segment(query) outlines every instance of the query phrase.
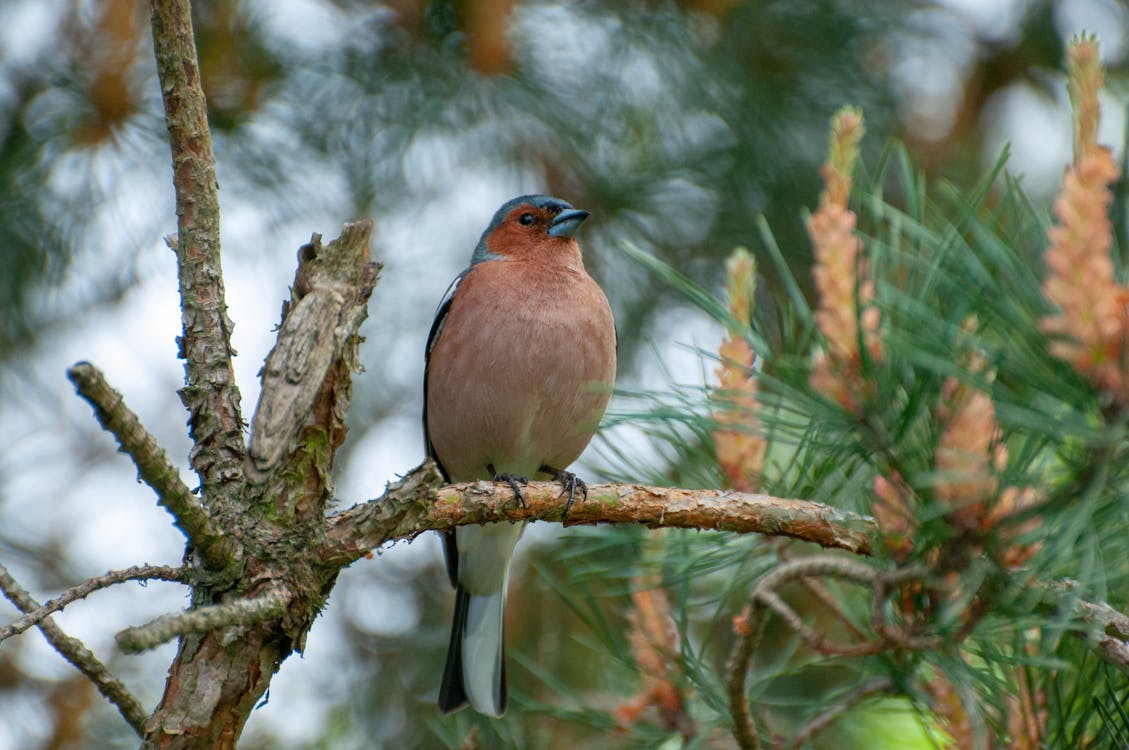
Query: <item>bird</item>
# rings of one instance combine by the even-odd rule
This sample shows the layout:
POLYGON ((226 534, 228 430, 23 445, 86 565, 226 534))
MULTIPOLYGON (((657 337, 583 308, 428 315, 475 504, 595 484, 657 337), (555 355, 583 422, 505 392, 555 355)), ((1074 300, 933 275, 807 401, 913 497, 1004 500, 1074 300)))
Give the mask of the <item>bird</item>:
MULTIPOLYGON (((508 201, 497 210, 474 250, 469 265, 452 283, 437 310, 426 344, 423 418, 426 450, 448 482, 485 480, 510 484, 518 502, 523 503, 520 487, 531 478, 545 476, 560 481, 567 511, 575 496, 588 492, 585 483, 566 469, 589 444, 609 401, 616 374, 617 346, 614 318, 606 296, 584 267, 576 232, 590 214, 556 197, 526 194, 508 201)), ((437 706, 444 714, 469 706, 483 715, 502 717, 507 703, 503 630, 510 561, 525 524, 495 523, 463 526, 442 533, 447 572, 455 593, 455 611, 437 706)))

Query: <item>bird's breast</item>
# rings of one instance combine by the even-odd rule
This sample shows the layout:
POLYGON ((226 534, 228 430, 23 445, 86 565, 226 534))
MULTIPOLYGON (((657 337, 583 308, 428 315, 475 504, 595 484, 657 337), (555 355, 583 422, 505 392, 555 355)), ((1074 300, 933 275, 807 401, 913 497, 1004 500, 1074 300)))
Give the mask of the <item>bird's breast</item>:
POLYGON ((561 470, 576 458, 588 443, 604 411, 615 376, 616 360, 614 322, 604 293, 584 271, 552 269, 510 261, 490 261, 475 267, 459 285, 443 328, 432 351, 428 372, 428 434, 437 457, 455 481, 489 477, 488 465, 493 465, 496 471, 531 476, 544 464, 561 470))

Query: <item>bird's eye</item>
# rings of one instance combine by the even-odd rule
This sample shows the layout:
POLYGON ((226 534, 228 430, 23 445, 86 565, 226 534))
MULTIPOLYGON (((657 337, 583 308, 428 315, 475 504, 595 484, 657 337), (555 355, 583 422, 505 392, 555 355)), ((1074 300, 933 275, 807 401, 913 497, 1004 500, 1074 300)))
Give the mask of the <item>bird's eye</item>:
POLYGON ((523 225, 531 225, 535 222, 535 218, 533 214, 529 213, 523 213, 519 218, 519 222, 523 225))

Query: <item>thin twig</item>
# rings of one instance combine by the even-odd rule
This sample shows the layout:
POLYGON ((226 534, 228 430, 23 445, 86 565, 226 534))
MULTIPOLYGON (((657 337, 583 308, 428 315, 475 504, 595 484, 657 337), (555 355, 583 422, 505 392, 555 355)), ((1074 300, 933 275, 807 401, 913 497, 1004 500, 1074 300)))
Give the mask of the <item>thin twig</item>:
MULTIPOLYGON (((806 641, 822 644, 826 641, 805 624, 802 620, 776 593, 776 589, 787 582, 818 576, 828 576, 847 580, 866 585, 886 584, 924 575, 924 569, 914 566, 883 572, 861 561, 839 556, 819 555, 784 562, 761 577, 755 585, 750 598, 747 617, 743 621, 728 664, 727 689, 734 736, 742 750, 754 750, 760 747, 760 740, 750 713, 745 685, 752 657, 764 627, 764 612, 770 609, 778 614, 806 641)), ((859 644, 858 653, 873 653, 878 648, 874 643, 859 644)), ((853 649, 847 653, 856 653, 853 649)))
MULTIPOLYGON (((100 693, 116 707, 126 721, 140 737, 144 735, 148 714, 120 680, 112 674, 82 642, 68 635, 51 619, 47 618, 37 623, 38 627, 53 648, 84 675, 95 684, 100 693)), ((0 564, 0 590, 21 612, 29 613, 41 608, 34 598, 15 581, 4 566, 0 564)))
MULTIPOLYGON (((866 637, 862 630, 856 625, 848 615, 840 602, 822 580, 811 578, 801 579, 801 583, 852 635, 861 640, 866 637)), ((784 560, 795 559, 789 552, 787 545, 781 544, 778 550, 778 555, 784 560)))
MULTIPOLYGON (((915 635, 902 627, 891 627, 887 621, 887 597, 893 587, 903 582, 923 577, 927 571, 921 566, 906 566, 889 572, 877 578, 874 583, 873 597, 871 611, 871 626, 887 647, 901 648, 910 651, 920 651, 933 649, 940 645, 941 638, 915 635)), ((953 642, 962 642, 969 633, 962 633, 953 638, 953 642)))
POLYGON ((873 695, 891 690, 893 686, 892 680, 888 677, 883 676, 874 678, 860 685, 841 701, 827 709, 805 725, 789 744, 790 748, 799 748, 825 729, 837 719, 849 710, 873 695))
POLYGON ((107 572, 106 574, 88 579, 73 587, 29 613, 0 629, 0 642, 25 631, 52 614, 98 590, 130 580, 158 580, 174 582, 185 582, 186 571, 184 567, 140 565, 125 569, 107 572))
POLYGON ((854 636, 860 639, 865 638, 863 631, 851 620, 840 601, 836 599, 832 591, 821 581, 816 579, 807 578, 801 580, 802 585, 854 636))
POLYGON ((290 599, 290 594, 281 588, 273 588, 254 598, 240 598, 220 604, 195 608, 182 613, 161 616, 141 626, 131 627, 121 631, 115 637, 120 649, 129 653, 138 653, 158 646, 182 634, 209 631, 232 626, 245 626, 282 615, 290 599))
POLYGON ((731 718, 733 719, 733 734, 740 750, 761 750, 761 740, 751 713, 745 687, 747 675, 753 654, 763 634, 765 619, 763 615, 765 609, 759 599, 754 598, 744 614, 735 620, 735 629, 739 632, 727 666, 726 687, 731 718))
POLYGON ((157 493, 158 503, 172 515, 176 524, 186 536, 191 546, 201 557, 208 568, 215 570, 227 566, 238 553, 237 545, 230 536, 225 535, 181 478, 165 452, 124 401, 122 395, 108 384, 102 372, 88 362, 80 362, 68 369, 67 374, 80 396, 90 403, 100 424, 116 438, 123 452, 130 456, 137 468, 140 478, 157 493))
POLYGON ((864 584, 872 583, 882 575, 881 571, 863 562, 846 557, 826 555, 816 555, 788 561, 776 567, 761 577, 754 588, 753 596, 757 597, 764 592, 774 590, 785 583, 794 580, 812 576, 829 576, 864 584))
MULTIPOLYGON (((808 647, 822 653, 844 656, 853 656, 877 653, 885 646, 881 641, 866 641, 856 644, 840 644, 815 631, 779 596, 776 588, 795 579, 805 584, 814 581, 812 577, 801 575, 802 570, 814 570, 816 575, 829 575, 862 584, 872 584, 882 576, 882 572, 868 565, 848 558, 824 556, 798 558, 782 564, 761 578, 754 589, 753 596, 783 619, 808 647)), ((836 607, 832 611, 841 611, 836 607)))
POLYGON ((807 647, 821 654, 845 657, 867 655, 877 653, 887 646, 883 641, 863 640, 859 643, 845 644, 834 641, 819 633, 805 622, 775 591, 765 590, 758 594, 760 601, 782 619, 797 635, 807 647))

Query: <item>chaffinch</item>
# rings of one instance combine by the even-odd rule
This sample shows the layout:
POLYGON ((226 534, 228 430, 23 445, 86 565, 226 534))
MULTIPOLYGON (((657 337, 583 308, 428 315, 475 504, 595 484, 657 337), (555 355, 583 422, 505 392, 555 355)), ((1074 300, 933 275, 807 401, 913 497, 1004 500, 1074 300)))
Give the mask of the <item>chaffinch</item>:
MULTIPOLYGON (((616 334, 611 309, 601 289, 585 271, 575 233, 589 214, 555 198, 532 194, 508 201, 497 211, 474 250, 469 267, 456 278, 439 307, 427 341, 423 417, 427 450, 449 481, 491 480, 508 482, 521 502, 519 485, 537 474, 558 479, 570 497, 586 489, 583 482, 565 470, 587 446, 605 409, 616 373, 616 334)), ((456 591, 454 622, 438 703, 444 714, 469 705, 483 714, 502 716, 507 698, 503 644, 503 624, 510 559, 525 524, 464 525, 444 534, 447 573, 456 591)))

